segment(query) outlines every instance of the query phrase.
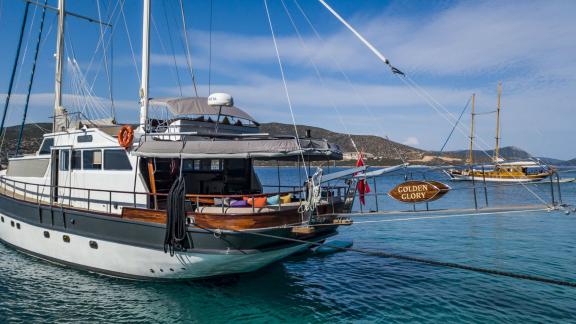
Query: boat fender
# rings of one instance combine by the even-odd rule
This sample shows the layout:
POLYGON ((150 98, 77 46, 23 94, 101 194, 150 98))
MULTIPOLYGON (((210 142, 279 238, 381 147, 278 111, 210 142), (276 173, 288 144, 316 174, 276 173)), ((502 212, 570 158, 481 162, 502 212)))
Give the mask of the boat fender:
POLYGON ((126 149, 129 149, 132 145, 132 144, 134 137, 134 131, 131 126, 127 125, 125 125, 119 130, 118 135, 118 141, 119 145, 126 149))

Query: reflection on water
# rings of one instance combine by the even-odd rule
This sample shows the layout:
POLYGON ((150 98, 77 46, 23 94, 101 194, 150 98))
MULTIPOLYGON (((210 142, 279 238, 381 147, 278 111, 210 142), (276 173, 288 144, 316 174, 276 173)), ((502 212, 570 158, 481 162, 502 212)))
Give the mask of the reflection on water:
MULTIPOLYGON (((137 282, 111 278, 53 265, 21 254, 0 244, 0 321, 45 322, 175 322, 179 321, 194 322, 329 322, 371 321, 394 322, 531 322, 576 321, 574 302, 576 290, 542 284, 367 256, 349 252, 320 256, 309 253, 292 257, 254 273, 196 282, 156 283, 137 282)), ((557 212, 537 212, 363 224, 363 220, 403 219, 414 215, 357 216, 358 225, 341 229, 339 238, 354 240, 356 247, 399 253, 576 281, 575 260, 576 215, 557 212)), ((520 188, 498 188, 490 192, 489 203, 498 201, 520 203, 533 196, 520 188)), ((473 197, 470 190, 452 191, 445 199, 430 204, 430 208, 453 207, 473 197)), ((377 182, 379 191, 387 190, 403 180, 402 174, 377 182)), ((563 199, 576 203, 576 185, 563 183, 563 199)), ((264 183, 273 184, 276 177, 275 169, 264 168, 259 170, 264 183)), ((383 195, 378 205, 391 209, 408 208, 383 195)), ((282 169, 284 180, 298 180, 295 169, 282 169)), ((541 195, 549 194, 549 186, 533 184, 541 195)), ((469 185, 465 183, 450 183, 455 187, 469 185)))

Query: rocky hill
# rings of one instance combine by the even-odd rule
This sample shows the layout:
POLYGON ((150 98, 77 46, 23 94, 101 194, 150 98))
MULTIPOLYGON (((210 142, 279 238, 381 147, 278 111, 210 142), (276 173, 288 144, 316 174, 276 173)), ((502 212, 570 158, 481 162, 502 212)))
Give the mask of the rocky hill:
MULTIPOLYGON (((468 150, 451 151, 439 153, 432 151, 427 151, 397 143, 381 137, 369 135, 351 135, 359 150, 366 152, 368 157, 368 163, 372 165, 389 165, 402 163, 402 158, 412 164, 435 165, 442 164, 463 165, 468 157, 468 150)), ((302 125, 298 125, 297 128, 300 136, 304 136, 309 129, 312 137, 325 139, 340 146, 343 152, 356 152, 348 135, 334 132, 322 128, 302 125)), ((27 124, 24 129, 24 133, 21 150, 22 154, 34 153, 39 148, 44 130, 51 129, 51 124, 47 123, 27 124)), ((14 155, 19 131, 19 126, 7 127, 0 154, 2 164, 6 164, 6 153, 14 155)), ((288 124, 274 123, 263 123, 261 127, 261 132, 283 135, 294 135, 294 127, 288 124)), ((507 160, 517 160, 531 158, 530 154, 519 148, 511 146, 500 148, 500 155, 507 160)), ((490 162, 489 157, 493 156, 493 151, 483 152, 474 150, 474 157, 476 162, 490 162)), ((565 161, 555 159, 539 158, 546 163, 557 165, 576 165, 576 159, 565 161)), ((349 164, 354 163, 355 157, 349 156, 350 161, 342 163, 349 164)))

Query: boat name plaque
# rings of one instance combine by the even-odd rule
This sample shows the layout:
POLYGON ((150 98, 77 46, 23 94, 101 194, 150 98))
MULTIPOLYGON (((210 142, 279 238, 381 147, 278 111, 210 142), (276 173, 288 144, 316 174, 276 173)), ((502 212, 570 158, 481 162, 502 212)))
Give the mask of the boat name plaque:
POLYGON ((440 182, 434 181, 407 181, 398 185, 388 192, 389 196, 401 202, 408 203, 419 203, 432 201, 440 198, 450 190, 449 186, 440 182))

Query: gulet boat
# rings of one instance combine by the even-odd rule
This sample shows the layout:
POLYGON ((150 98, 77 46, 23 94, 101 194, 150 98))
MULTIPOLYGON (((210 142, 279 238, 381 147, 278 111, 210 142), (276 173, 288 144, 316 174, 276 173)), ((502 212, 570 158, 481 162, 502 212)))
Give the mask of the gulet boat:
POLYGON ((357 174, 366 168, 341 171, 336 175, 323 175, 321 169, 309 175, 304 185, 287 188, 279 185, 270 190, 261 183, 254 168, 258 160, 297 161, 303 162, 339 160, 343 157, 339 147, 322 139, 276 136, 260 132, 258 122, 245 111, 235 106, 232 96, 220 92, 207 97, 149 99, 148 91, 150 0, 144 0, 142 70, 139 126, 133 126, 75 118, 62 104, 62 67, 64 43, 65 0, 59 0, 53 132, 44 135, 43 142, 35 154, 10 158, 7 170, 0 171, 0 240, 27 254, 57 263, 112 276, 143 280, 195 279, 253 271, 309 248, 313 242, 320 242, 336 234, 338 226, 351 224, 350 220, 340 215, 351 210, 355 195, 357 174), (342 186, 327 186, 325 180, 345 179, 342 186), (150 113, 154 109, 160 111, 154 119, 150 113))
POLYGON ((500 136, 500 125, 501 95, 502 91, 501 82, 498 85, 498 101, 496 113, 496 144, 493 159, 493 165, 487 165, 475 166, 473 152, 475 108, 475 95, 472 96, 470 141, 469 154, 467 162, 468 164, 466 168, 452 169, 444 170, 451 180, 458 181, 475 181, 502 182, 531 182, 540 181, 550 176, 554 173, 554 169, 548 166, 543 165, 536 161, 516 161, 506 162, 499 156, 500 136))

